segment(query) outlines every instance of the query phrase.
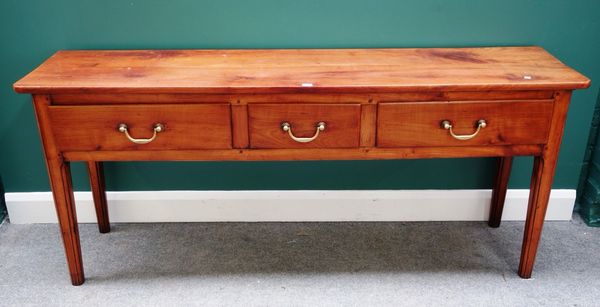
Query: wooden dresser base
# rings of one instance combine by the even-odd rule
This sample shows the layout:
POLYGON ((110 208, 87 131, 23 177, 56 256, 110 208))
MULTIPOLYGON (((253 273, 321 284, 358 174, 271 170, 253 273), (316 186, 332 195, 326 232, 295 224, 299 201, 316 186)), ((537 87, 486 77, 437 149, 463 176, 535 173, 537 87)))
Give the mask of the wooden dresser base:
POLYGON ((590 80, 566 66, 539 47, 502 47, 496 48, 432 49, 264 50, 60 51, 14 85, 16 91, 32 95, 72 284, 80 285, 85 281, 69 162, 86 161, 100 232, 107 233, 110 227, 102 166, 103 161, 229 161, 359 160, 497 157, 498 167, 491 204, 489 227, 499 227, 512 163, 514 156, 534 156, 534 162, 521 256, 518 274, 525 279, 531 277, 547 207, 572 90, 589 87, 590 80))

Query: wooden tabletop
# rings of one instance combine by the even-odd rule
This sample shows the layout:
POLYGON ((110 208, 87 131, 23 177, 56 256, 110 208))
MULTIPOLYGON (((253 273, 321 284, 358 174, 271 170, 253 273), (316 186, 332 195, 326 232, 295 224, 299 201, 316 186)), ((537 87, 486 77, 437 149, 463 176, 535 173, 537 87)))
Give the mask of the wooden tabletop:
POLYGON ((257 93, 340 92, 344 93, 418 91, 543 90, 576 89, 589 87, 590 80, 562 63, 540 47, 490 47, 485 48, 407 49, 325 49, 243 50, 107 50, 61 51, 57 52, 36 69, 14 84, 15 91, 22 93, 54 94, 67 93, 257 93))

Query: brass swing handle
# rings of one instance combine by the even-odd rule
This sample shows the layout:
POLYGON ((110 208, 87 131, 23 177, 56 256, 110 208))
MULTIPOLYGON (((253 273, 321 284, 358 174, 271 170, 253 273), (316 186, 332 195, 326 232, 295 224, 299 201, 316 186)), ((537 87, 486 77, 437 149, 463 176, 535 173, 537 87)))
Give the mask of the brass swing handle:
POLYGON ((453 132, 453 127, 450 121, 444 119, 441 123, 442 128, 448 130, 449 130, 450 135, 454 138, 458 140, 468 140, 474 138, 479 133, 481 129, 486 127, 487 123, 485 119, 481 119, 477 121, 477 128, 475 132, 471 134, 467 135, 458 135, 453 132))
POLYGON ((165 126, 164 125, 160 123, 156 123, 153 127, 153 136, 150 138, 144 139, 134 138, 129 134, 128 127, 125 123, 122 123, 118 125, 118 131, 122 133, 124 133, 127 138, 127 139, 136 144, 147 144, 155 140, 157 136, 157 134, 165 130, 165 126))
POLYGON ((291 124, 288 122, 284 122, 281 124, 281 128, 284 132, 288 132, 288 133, 292 140, 293 140, 300 143, 307 143, 312 141, 316 139, 319 135, 320 131, 324 131, 326 127, 326 123, 324 122, 318 122, 316 126, 316 130, 315 134, 311 137, 297 137, 293 135, 291 124))

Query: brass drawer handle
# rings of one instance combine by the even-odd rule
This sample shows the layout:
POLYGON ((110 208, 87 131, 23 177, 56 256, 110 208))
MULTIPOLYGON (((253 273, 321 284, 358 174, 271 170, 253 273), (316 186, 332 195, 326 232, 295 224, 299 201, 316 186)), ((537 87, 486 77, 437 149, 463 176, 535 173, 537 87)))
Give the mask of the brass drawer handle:
POLYGON ((441 123, 442 128, 448 130, 449 130, 450 135, 454 138, 458 140, 468 140, 473 138, 479 133, 481 129, 486 127, 487 125, 486 120, 482 119, 481 119, 477 121, 477 128, 475 132, 471 134, 467 135, 455 135, 453 131, 451 122, 448 120, 443 120, 441 123))
POLYGON ((295 141, 301 143, 307 143, 312 141, 316 139, 319 135, 320 131, 324 131, 326 127, 326 123, 324 122, 318 122, 316 126, 316 130, 315 134, 311 137, 298 137, 294 136, 292 131, 291 124, 287 122, 282 122, 281 127, 284 132, 288 132, 289 136, 295 141))
POLYGON ((136 144, 147 144, 155 140, 157 136, 157 134, 165 130, 165 126, 164 125, 160 123, 156 123, 153 128, 153 136, 150 138, 144 139, 132 138, 128 131, 128 126, 124 123, 122 123, 118 125, 118 131, 122 133, 124 133, 127 138, 127 139, 136 144))

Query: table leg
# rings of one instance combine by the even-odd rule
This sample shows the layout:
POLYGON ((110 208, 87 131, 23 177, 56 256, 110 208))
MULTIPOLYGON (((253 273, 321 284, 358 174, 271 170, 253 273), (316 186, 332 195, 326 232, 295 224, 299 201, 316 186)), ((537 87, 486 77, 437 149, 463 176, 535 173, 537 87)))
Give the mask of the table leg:
POLYGON ((99 230, 100 233, 106 233, 110 232, 110 227, 107 203, 105 189, 105 183, 102 162, 88 161, 87 164, 90 181, 90 185, 93 197, 99 230))
POLYGON ((500 226, 508 185, 513 159, 513 157, 499 157, 498 160, 498 168, 497 172, 496 181, 492 192, 492 196, 489 219, 487 224, 491 227, 496 228, 500 226))
POLYGON ((542 155, 534 157, 534 162, 530 188, 529 202, 527 211, 521 255, 518 273, 521 278, 531 278, 535 259, 541 235, 546 212, 550 195, 561 142, 570 98, 572 92, 557 92, 555 95, 555 104, 553 114, 553 124, 550 130, 547 143, 544 147, 542 155))
POLYGON ((48 120, 47 109, 50 104, 50 97, 45 95, 33 95, 36 116, 38 121, 44 151, 45 159, 49 175, 57 216, 65 250, 67 262, 71 279, 73 285, 82 285, 85 279, 84 275, 76 212, 73 192, 71 175, 69 162, 65 161, 53 140, 52 132, 48 120))
POLYGON ((552 179, 555 167, 555 163, 549 163, 542 157, 535 157, 534 162, 533 173, 531 183, 529 201, 525 226, 523 243, 519 268, 518 273, 523 278, 530 278, 532 274, 535 258, 541 235, 544 220, 550 195, 552 179))
POLYGON ((84 275, 79 237, 78 226, 72 187, 71 180, 70 167, 68 162, 48 161, 48 165, 51 181, 52 190, 59 223, 66 254, 71 280, 73 285, 81 285, 84 281, 84 275))

